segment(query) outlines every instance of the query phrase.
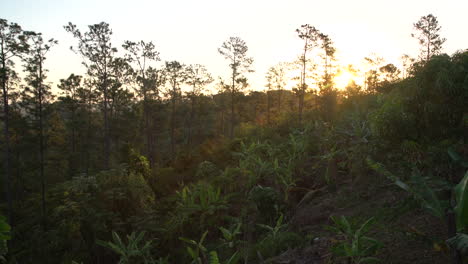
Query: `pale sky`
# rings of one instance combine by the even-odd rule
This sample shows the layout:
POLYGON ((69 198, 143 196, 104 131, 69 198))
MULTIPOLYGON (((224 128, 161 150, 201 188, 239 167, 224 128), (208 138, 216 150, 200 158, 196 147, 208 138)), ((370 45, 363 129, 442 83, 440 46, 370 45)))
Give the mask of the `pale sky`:
POLYGON ((43 33, 45 39, 56 38, 60 43, 50 51, 45 65, 49 71, 49 81, 57 83, 59 79, 68 77, 70 73, 84 74, 80 57, 68 49, 78 42, 62 28, 69 22, 75 23, 82 31, 87 31, 87 25, 94 24, 104 21, 110 24, 113 31, 113 44, 122 52, 121 44, 125 40, 140 41, 154 41, 163 61, 176 60, 186 64, 204 64, 216 80, 218 76, 225 76, 229 73, 228 62, 216 51, 229 36, 237 36, 245 40, 249 48, 248 52, 254 59, 253 67, 256 72, 249 75, 250 89, 257 90, 263 89, 265 82, 264 76, 269 67, 281 62, 294 60, 300 52, 302 44, 295 31, 301 24, 311 24, 332 38, 338 51, 337 56, 341 64, 358 64, 373 52, 385 58, 387 62, 399 65, 399 57, 405 53, 415 57, 418 53, 418 44, 416 39, 412 38, 413 24, 422 16, 431 13, 437 17, 442 29, 442 36, 447 38, 443 51, 450 54, 458 50, 468 48, 467 20, 468 0, 462 0, 395 0, 391 1, 367 0, 352 1, 300 0, 277 1, 273 0, 147 0, 134 0, 130 1, 114 0, 1 0, 0 9, 0 17, 19 24, 25 29, 43 33))

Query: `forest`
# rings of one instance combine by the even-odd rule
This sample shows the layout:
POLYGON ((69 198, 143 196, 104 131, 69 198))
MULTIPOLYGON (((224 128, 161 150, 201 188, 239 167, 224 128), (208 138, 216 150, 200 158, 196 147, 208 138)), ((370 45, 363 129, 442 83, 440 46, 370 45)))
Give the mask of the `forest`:
POLYGON ((436 16, 429 14, 415 19, 411 38, 420 45, 420 54, 403 56, 403 67, 388 63, 376 54, 365 58, 369 66, 366 71, 359 71, 352 65, 337 65, 335 44, 330 36, 310 24, 298 25, 293 31, 302 44, 297 60, 275 64, 265 73, 252 71, 255 54, 250 54, 248 44, 241 37, 233 36, 220 43, 217 53, 225 62, 226 78, 215 78, 204 65, 163 60, 154 42, 129 40, 116 44, 110 24, 104 22, 88 25, 65 24, 62 29, 75 39, 71 49, 86 70, 84 74, 70 73, 54 85, 49 81, 46 63, 50 50, 61 44, 52 37, 28 30, 15 22, 0 18, 1 152, 0 263, 99 264, 157 264, 347 263, 468 263, 468 52, 463 46, 453 54, 442 54, 445 38, 436 16), (362 83, 350 80, 343 89, 337 86, 337 76, 343 74, 344 68, 362 79, 362 83), (249 90, 249 78, 252 74, 264 76, 265 87, 249 90))

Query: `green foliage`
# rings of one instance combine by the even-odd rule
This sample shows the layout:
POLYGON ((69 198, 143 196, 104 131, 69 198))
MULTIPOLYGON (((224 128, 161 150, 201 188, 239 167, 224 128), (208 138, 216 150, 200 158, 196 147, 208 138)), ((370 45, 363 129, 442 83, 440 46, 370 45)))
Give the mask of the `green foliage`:
MULTIPOLYGON (((207 263, 207 255, 206 257, 207 250, 203 243, 204 243, 206 237, 209 231, 205 231, 202 235, 199 241, 197 241, 190 239, 182 237, 179 237, 180 240, 190 245, 186 248, 188 253, 192 260, 191 264, 202 264, 207 263)), ((216 259, 212 261, 217 261, 219 262, 216 257, 216 259)))
MULTIPOLYGON (((333 202, 318 196, 334 196, 327 190, 337 190, 338 200, 347 199, 343 176, 351 176, 353 196, 369 195, 386 187, 365 185, 365 193, 361 191, 359 177, 373 177, 365 163, 367 156, 369 166, 385 176, 406 192, 430 213, 440 218, 453 209, 456 217, 458 235, 447 242, 457 249, 466 249, 468 174, 452 189, 462 168, 468 165, 454 150, 445 151, 449 146, 466 155, 466 140, 468 88, 468 51, 460 51, 451 56, 433 54, 424 61, 412 64, 408 77, 400 81, 398 68, 391 64, 384 65, 376 59, 368 59, 373 68, 366 73, 366 90, 353 83, 344 92, 333 87, 334 49, 329 38, 309 25, 304 25, 300 34, 306 45, 300 65, 309 66, 310 48, 322 46, 326 73, 318 80, 319 92, 309 91, 308 78, 315 74, 303 66, 299 85, 292 91, 285 91, 281 73, 269 72, 267 92, 243 93, 252 61, 246 54, 248 48, 240 38, 230 38, 219 50, 231 62, 232 80, 220 83, 221 91, 217 94, 202 94, 203 86, 212 80, 204 67, 195 64, 187 73, 181 62, 167 62, 164 70, 151 64, 160 59, 152 43, 126 41, 124 47, 128 53, 120 59, 111 41, 112 32, 108 23, 102 22, 83 32, 71 23, 64 28, 79 41, 73 50, 82 56, 89 74, 82 78, 73 74, 59 85, 65 96, 57 101, 44 101, 44 162, 44 181, 38 180, 39 167, 36 120, 43 115, 32 110, 38 95, 19 84, 26 83, 36 87, 41 77, 31 64, 25 69, 32 74, 22 81, 19 74, 14 73, 12 57, 7 58, 1 72, 5 106, 9 108, 5 121, 10 121, 10 134, 3 135, 1 150, 6 151, 5 170, 5 193, 13 200, 14 238, 8 246, 8 262, 60 264, 76 260, 82 263, 114 261, 109 251, 101 250, 96 241, 119 255, 121 263, 168 263, 168 257, 156 259, 159 252, 143 237, 160 237, 163 241, 157 248, 177 263, 211 263, 234 264, 244 257, 244 262, 264 262, 263 257, 274 257, 288 249, 301 247, 304 239, 286 224, 285 217, 294 215, 295 225, 301 225, 313 198, 319 209, 326 211, 337 208, 333 202), (41 196, 44 189, 46 222, 40 220, 41 196), (193 85, 191 93, 182 94, 181 84, 193 85), (451 209, 447 196, 450 189, 456 202, 451 209), (383 160, 392 173, 370 159, 383 160), (169 79, 171 90, 161 91, 169 79), (138 86, 134 94, 125 87, 138 86), (118 234, 132 234, 124 241, 118 234), (201 236, 199 241, 183 238, 201 236), (15 93, 18 88, 27 93, 15 93), (300 112, 299 123, 295 111, 300 112)), ((344 218, 336 218, 334 227, 339 239, 334 252, 356 263, 373 262, 378 242, 366 236, 372 221, 354 227, 344 218)), ((6 52, 11 56, 27 55, 26 39, 19 26, 0 19, 0 31, 6 31, 6 52)), ((0 220, 0 255, 6 255, 6 241, 9 237, 9 227, 0 220)))
POLYGON ((219 169, 218 169, 216 165, 209 161, 204 161, 199 164, 197 169, 196 174, 197 179, 208 179, 216 177, 221 173, 219 169))
POLYGON ((10 231, 11 229, 10 225, 7 223, 6 218, 2 215, 0 215, 0 261, 5 262, 7 262, 6 261, 5 257, 8 252, 7 241, 11 239, 10 231))
POLYGON ((468 253, 468 234, 461 233, 457 233, 457 235, 447 240, 447 243, 453 248, 454 248, 462 253, 462 254, 467 255, 468 253))
POLYGON ((164 167, 160 168, 155 168, 152 173, 152 175, 149 180, 151 187, 157 195, 167 195, 173 192, 173 190, 177 188, 178 184, 182 182, 182 177, 174 168, 170 167, 164 167))
POLYGON ((240 241, 237 237, 241 234, 242 234, 241 229, 242 223, 238 223, 231 228, 232 229, 227 229, 223 227, 219 227, 219 229, 222 233, 223 237, 222 240, 224 245, 225 245, 229 248, 235 248, 240 241))
POLYGON ((255 249, 257 250, 257 254, 263 258, 273 257, 288 249, 292 248, 297 247, 303 243, 304 239, 299 235, 295 233, 286 230, 288 225, 284 222, 283 224, 284 218, 283 214, 280 214, 276 221, 274 226, 267 225, 263 224, 256 224, 261 228, 266 231, 261 240, 256 244, 255 249))
POLYGON ((342 237, 333 247, 332 250, 333 254, 340 257, 344 257, 354 264, 367 263, 375 263, 380 262, 378 258, 373 257, 383 245, 382 243, 377 240, 370 237, 366 236, 375 218, 370 218, 360 226, 356 227, 351 225, 345 216, 341 216, 340 218, 331 216, 334 226, 328 226, 327 228, 342 237))
POLYGON ((103 191, 100 195, 104 202, 108 202, 108 205, 113 206, 112 210, 119 211, 121 216, 125 218, 132 212, 137 214, 149 209, 154 202, 154 193, 142 175, 133 173, 128 174, 122 169, 113 170, 99 173, 96 176, 96 181, 97 183, 103 191))
POLYGON ((415 120, 414 116, 406 111, 402 95, 395 93, 388 96, 380 108, 371 113, 369 120, 370 120, 370 127, 373 135, 387 141, 393 143, 402 141, 404 139, 411 139, 416 137, 416 131, 414 127, 415 120))
POLYGON ((448 201, 440 199, 438 193, 449 188, 446 182, 429 177, 422 177, 418 171, 413 171, 412 175, 408 183, 403 182, 402 180, 385 169, 383 165, 375 162, 369 159, 367 161, 370 167, 376 171, 382 174, 392 181, 393 181, 395 185, 408 192, 420 203, 422 207, 435 216, 441 219, 445 216, 445 212, 449 205, 448 201))
POLYGON ((468 168, 468 161, 464 160, 461 156, 452 149, 450 148, 448 151, 448 153, 451 159, 456 163, 460 165, 465 168, 468 168))
POLYGON ((238 252, 236 252, 227 260, 223 262, 220 261, 218 257, 218 255, 216 251, 212 251, 208 254, 210 255, 209 264, 235 264, 239 262, 240 258, 238 252))
POLYGON ((260 224, 258 224, 258 226, 268 231, 267 235, 266 235, 265 239, 270 239, 268 238, 275 239, 276 239, 279 233, 285 228, 286 228, 287 224, 283 224, 283 214, 280 214, 280 215, 276 221, 276 222, 275 226, 271 226, 260 224))
POLYGON ((99 241, 98 239, 97 243, 102 246, 112 250, 120 256, 119 264, 153 264, 157 263, 152 257, 151 253, 152 241, 142 241, 146 232, 137 233, 133 232, 129 235, 127 235, 127 243, 124 242, 116 232, 112 232, 113 242, 99 241))
POLYGON ((456 216, 456 222, 458 231, 463 231, 468 233, 468 170, 463 179, 455 186, 454 190, 456 202, 456 206, 454 208, 456 216))
POLYGON ((266 142, 253 142, 249 144, 245 144, 244 142, 241 142, 241 148, 239 152, 234 154, 239 157, 239 168, 246 171, 249 176, 248 188, 256 184, 260 181, 264 181, 267 176, 274 174, 273 168, 271 162, 271 158, 274 154, 275 149, 273 149, 271 145, 266 142))
POLYGON ((151 171, 150 167, 149 162, 146 157, 138 153, 138 152, 131 148, 127 154, 128 168, 128 172, 141 175, 146 179, 151 175, 151 171))
POLYGON ((277 214, 280 208, 280 204, 279 193, 274 189, 270 187, 264 187, 260 185, 257 185, 250 190, 249 194, 249 198, 255 205, 261 216, 268 220, 272 220, 277 214))
POLYGON ((179 229, 184 228, 185 225, 194 223, 194 221, 198 221, 198 228, 212 227, 218 224, 224 217, 228 208, 229 197, 222 195, 220 187, 215 187, 207 183, 201 182, 190 186, 186 186, 176 192, 176 206, 170 217, 170 225, 174 228, 179 229))
POLYGON ((294 187, 296 187, 297 181, 296 174, 301 173, 300 169, 306 152, 310 146, 309 137, 310 127, 300 130, 295 130, 289 134, 288 140, 282 144, 276 145, 268 141, 258 141, 248 144, 242 141, 240 151, 234 154, 239 158, 239 168, 248 174, 248 183, 247 187, 250 188, 256 184, 262 184, 260 185, 279 187, 283 193, 283 201, 288 202, 289 198, 289 194, 294 187))

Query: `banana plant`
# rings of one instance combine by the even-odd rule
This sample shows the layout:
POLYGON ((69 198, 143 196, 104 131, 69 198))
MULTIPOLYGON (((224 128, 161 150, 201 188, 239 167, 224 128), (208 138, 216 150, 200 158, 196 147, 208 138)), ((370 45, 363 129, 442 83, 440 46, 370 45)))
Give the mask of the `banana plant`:
MULTIPOLYGON (((427 185, 427 182, 424 178, 417 175, 412 177, 412 184, 407 184, 402 181, 384 168, 383 165, 368 159, 368 163, 370 167, 386 176, 393 181, 399 187, 411 193, 419 201, 423 208, 427 209, 432 214, 442 219, 446 216, 446 212, 453 212, 455 215, 455 219, 448 217, 449 235, 455 235, 446 242, 460 253, 468 254, 468 196, 468 170, 465 174, 462 180, 453 188, 445 186, 444 188, 452 191, 456 204, 452 208, 448 200, 442 200, 437 197, 435 190, 427 185), (451 231, 451 225, 455 226, 455 230, 451 231)), ((465 168, 468 168, 468 162, 464 161, 457 153, 450 149, 447 152, 454 162, 465 168)), ((454 257, 454 263, 461 263, 459 255, 456 251, 454 257)))
POLYGON ((230 230, 223 227, 219 227, 219 229, 222 233, 223 237, 222 240, 224 245, 225 245, 229 248, 234 248, 239 241, 237 237, 242 233, 241 230, 242 223, 238 223, 230 230))
POLYGON ((289 193, 296 185, 297 180, 294 177, 294 169, 295 165, 294 162, 295 161, 290 158, 286 164, 281 165, 278 161, 278 159, 275 159, 273 163, 274 172, 278 182, 282 185, 284 194, 284 200, 286 203, 289 199, 289 193))
POLYGON ((207 217, 215 215, 215 213, 228 208, 227 203, 228 205, 229 196, 223 196, 220 188, 213 187, 211 184, 203 183, 198 183, 190 187, 186 186, 181 189, 182 190, 176 192, 177 200, 177 205, 175 214, 173 218, 182 224, 189 220, 190 217, 196 215, 202 225, 206 224, 205 221, 207 217))
POLYGON ((275 240, 278 236, 279 233, 285 228, 286 228, 287 224, 283 224, 283 220, 284 218, 283 214, 280 214, 280 215, 276 222, 275 226, 271 226, 262 224, 256 224, 260 227, 268 231, 268 233, 265 239, 271 239, 275 240))
POLYGON ((464 178, 460 182, 454 189, 456 204, 454 208, 456 223, 457 230, 457 234, 453 237, 447 240, 448 244, 463 254, 468 256, 468 171, 464 174, 464 178))
POLYGON ((152 241, 147 241, 140 245, 146 232, 137 233, 133 232, 129 235, 127 235, 127 243, 124 242, 117 233, 113 231, 112 233, 113 241, 111 242, 97 240, 97 244, 112 250, 120 256, 119 264, 131 264, 135 263, 150 264, 156 263, 152 258, 150 250, 152 245, 152 241))
POLYGON ((374 221, 374 217, 369 219, 356 229, 351 225, 344 215, 339 218, 331 216, 334 226, 327 226, 327 229, 343 237, 332 249, 332 252, 337 256, 346 258, 348 262, 353 264, 376 263, 380 262, 379 258, 373 257, 383 245, 380 241, 366 236, 366 234, 374 221))
POLYGON ((238 252, 236 252, 227 260, 223 262, 220 261, 218 255, 216 251, 212 251, 209 253, 210 257, 209 264, 234 264, 238 263, 240 258, 238 252))
POLYGON ((199 241, 197 241, 190 239, 182 237, 179 237, 180 240, 185 242, 189 244, 191 246, 187 246, 187 251, 190 256, 192 260, 191 264, 203 264, 207 263, 207 258, 206 254, 207 250, 205 246, 203 244, 206 237, 209 231, 205 231, 202 235, 199 241))

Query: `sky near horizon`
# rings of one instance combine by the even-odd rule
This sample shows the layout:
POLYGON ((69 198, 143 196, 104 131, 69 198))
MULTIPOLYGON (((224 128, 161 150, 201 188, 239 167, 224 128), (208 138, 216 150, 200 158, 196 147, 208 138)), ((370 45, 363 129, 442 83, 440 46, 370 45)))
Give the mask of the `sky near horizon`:
POLYGON ((95 24, 103 21, 109 23, 113 31, 113 45, 123 52, 122 44, 125 40, 138 41, 154 41, 162 61, 177 60, 186 64, 204 64, 216 80, 218 76, 224 77, 229 74, 228 62, 216 51, 229 36, 237 36, 245 40, 249 48, 248 54, 254 59, 253 68, 255 72, 248 75, 251 90, 262 90, 266 82, 264 77, 269 67, 281 62, 294 60, 300 53, 302 44, 295 31, 301 24, 310 24, 331 37, 337 49, 338 63, 344 65, 351 64, 360 65, 365 57, 375 52, 389 63, 400 64, 399 57, 404 54, 416 57, 419 52, 418 41, 410 36, 414 32, 413 25, 420 17, 431 13, 436 16, 442 28, 441 35, 447 39, 443 51, 452 55, 455 51, 468 48, 467 20, 468 0, 449 0, 443 1, 425 0, 397 0, 391 1, 369 0, 343 1, 287 0, 283 1, 271 0, 238 0, 234 1, 220 0, 155 0, 151 1, 139 0, 127 1, 113 0, 1 0, 0 9, 0 17, 21 25, 24 30, 30 30, 43 33, 44 39, 55 38, 60 43, 50 51, 45 65, 49 72, 49 79, 55 88, 59 79, 66 78, 72 73, 83 74, 84 70, 79 56, 70 51, 69 47, 77 43, 70 33, 66 32, 63 27, 70 21, 83 31, 87 31, 87 25, 95 24))

